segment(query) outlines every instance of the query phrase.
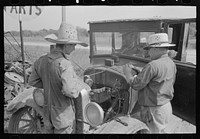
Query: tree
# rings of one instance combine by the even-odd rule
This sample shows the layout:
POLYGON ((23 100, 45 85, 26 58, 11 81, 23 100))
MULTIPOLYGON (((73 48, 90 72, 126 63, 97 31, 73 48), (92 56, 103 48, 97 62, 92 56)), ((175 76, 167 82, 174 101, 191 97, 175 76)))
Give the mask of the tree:
MULTIPOLYGON (((35 31, 27 30, 23 30, 23 36, 26 37, 36 37, 38 36, 43 37, 49 34, 53 34, 58 35, 58 31, 56 30, 51 29, 47 30, 48 29, 41 29, 43 30, 35 31)), ((76 27, 78 38, 78 39, 87 38, 88 36, 88 32, 85 28, 77 27, 76 27)), ((11 32, 13 35, 14 36, 18 37, 20 36, 20 32, 18 31, 11 31, 11 32)))

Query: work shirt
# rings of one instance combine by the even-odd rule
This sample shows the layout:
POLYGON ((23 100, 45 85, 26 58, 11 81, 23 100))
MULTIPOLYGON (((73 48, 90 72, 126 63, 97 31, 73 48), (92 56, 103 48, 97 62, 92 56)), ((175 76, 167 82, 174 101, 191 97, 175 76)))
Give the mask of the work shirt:
POLYGON ((44 113, 46 117, 49 117, 49 119, 52 123, 55 128, 58 129, 64 128, 70 125, 72 126, 74 122, 75 118, 75 111, 73 101, 72 97, 73 98, 79 97, 78 96, 80 91, 85 88, 86 90, 90 90, 89 86, 86 85, 76 74, 71 63, 63 52, 56 50, 55 50, 49 54, 43 56, 38 59, 34 64, 31 75, 29 79, 29 84, 32 86, 45 89, 44 90, 44 96, 45 100, 44 105, 44 113))
POLYGON ((142 106, 156 106, 163 105, 170 101, 173 97, 174 90, 173 86, 175 81, 176 71, 176 66, 174 62, 169 58, 167 54, 164 54, 159 58, 148 63, 143 69, 137 76, 130 79, 130 82, 131 86, 134 90, 138 90, 138 103, 142 106))

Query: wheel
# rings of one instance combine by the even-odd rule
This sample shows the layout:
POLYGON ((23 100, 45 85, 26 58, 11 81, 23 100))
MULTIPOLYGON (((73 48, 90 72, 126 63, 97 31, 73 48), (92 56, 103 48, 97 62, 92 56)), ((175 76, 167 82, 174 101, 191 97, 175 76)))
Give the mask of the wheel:
POLYGON ((145 129, 142 129, 140 130, 133 134, 150 134, 149 130, 145 129))
POLYGON ((43 130, 44 125, 42 121, 42 117, 31 107, 30 107, 27 106, 20 109, 13 114, 12 115, 9 122, 8 129, 8 133, 19 133, 24 134, 29 133, 42 133, 42 128, 43 130))

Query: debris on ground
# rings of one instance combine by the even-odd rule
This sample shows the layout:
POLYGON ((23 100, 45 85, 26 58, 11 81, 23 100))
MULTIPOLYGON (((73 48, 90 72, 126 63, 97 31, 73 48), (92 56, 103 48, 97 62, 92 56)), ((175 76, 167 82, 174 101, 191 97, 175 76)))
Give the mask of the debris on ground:
MULTIPOLYGON (((8 61, 4 62, 4 133, 6 133, 7 132, 8 122, 10 118, 10 114, 9 116, 6 112, 6 108, 10 101, 23 91, 25 87, 24 84, 24 77, 23 66, 22 61, 17 61, 7 62, 8 61)), ((31 73, 31 63, 27 62, 25 62, 25 73, 27 78, 26 83, 28 80, 28 78, 31 73)))

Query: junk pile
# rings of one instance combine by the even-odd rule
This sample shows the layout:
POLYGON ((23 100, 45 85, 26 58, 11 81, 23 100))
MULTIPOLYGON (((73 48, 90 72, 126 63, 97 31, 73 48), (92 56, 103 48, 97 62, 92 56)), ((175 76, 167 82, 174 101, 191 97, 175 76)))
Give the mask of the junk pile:
MULTIPOLYGON (((11 62, 4 62, 4 103, 5 108, 9 102, 21 92, 23 91, 26 86, 24 84, 24 75, 22 61, 15 61, 11 62)), ((31 63, 26 61, 25 64, 25 66, 26 80, 27 78, 26 83, 28 80, 29 75, 30 77, 31 71, 31 63)))

